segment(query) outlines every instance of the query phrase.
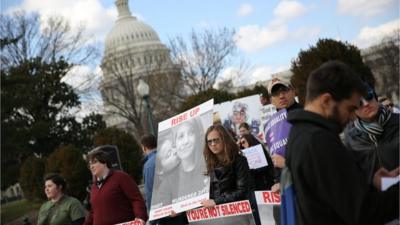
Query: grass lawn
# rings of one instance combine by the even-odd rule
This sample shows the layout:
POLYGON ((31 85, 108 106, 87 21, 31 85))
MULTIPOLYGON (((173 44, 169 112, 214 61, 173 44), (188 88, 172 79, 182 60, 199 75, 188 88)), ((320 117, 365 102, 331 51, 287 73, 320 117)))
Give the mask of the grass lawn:
POLYGON ((18 201, 17 201, 1 205, 1 224, 6 224, 6 223, 23 216, 27 214, 30 211, 34 209, 38 209, 40 207, 41 203, 32 202, 25 200, 20 200, 18 201))

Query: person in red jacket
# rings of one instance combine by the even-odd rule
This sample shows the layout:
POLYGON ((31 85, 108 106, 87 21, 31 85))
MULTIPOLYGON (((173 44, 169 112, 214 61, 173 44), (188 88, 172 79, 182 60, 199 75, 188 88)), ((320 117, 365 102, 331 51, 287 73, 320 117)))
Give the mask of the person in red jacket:
POLYGON ((110 169, 111 165, 108 154, 101 150, 96 150, 89 153, 87 157, 88 164, 91 172, 94 177, 94 181, 91 190, 90 198, 91 208, 90 212, 86 218, 84 225, 105 225, 116 224, 136 220, 140 221, 144 225, 148 217, 145 205, 144 200, 135 181, 126 173, 122 171, 110 169))

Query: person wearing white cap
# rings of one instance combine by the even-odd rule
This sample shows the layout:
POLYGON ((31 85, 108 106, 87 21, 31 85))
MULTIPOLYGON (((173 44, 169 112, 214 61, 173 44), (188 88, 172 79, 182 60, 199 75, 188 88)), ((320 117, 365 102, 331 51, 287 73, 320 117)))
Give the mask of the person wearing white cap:
MULTIPOLYGON (((295 109, 300 109, 304 107, 295 101, 296 92, 290 81, 275 77, 269 83, 267 88, 270 96, 271 102, 276 108, 278 110, 285 109, 289 112, 295 109)), ((285 159, 283 156, 276 154, 271 155, 271 156, 275 169, 274 175, 275 177, 275 184, 272 186, 271 191, 280 191, 280 181, 281 169, 285 167, 285 159)), ((274 212, 273 210, 274 217, 276 224, 281 224, 280 219, 280 206, 274 206, 274 212)))

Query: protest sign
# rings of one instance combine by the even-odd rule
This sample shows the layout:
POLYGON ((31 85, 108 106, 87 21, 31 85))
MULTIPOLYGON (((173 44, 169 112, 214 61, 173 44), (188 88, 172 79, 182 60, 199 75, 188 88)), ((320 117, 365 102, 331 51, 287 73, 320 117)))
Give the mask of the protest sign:
POLYGON ((137 220, 134 220, 130 221, 122 223, 116 224, 117 225, 142 225, 141 221, 137 220))
POLYGON ((268 164, 261 144, 260 144, 242 150, 242 151, 244 155, 247 159, 248 163, 250 169, 255 169, 267 166, 268 164))
POLYGON ((260 108, 261 118, 262 129, 264 132, 267 123, 271 116, 277 112, 276 107, 272 104, 268 104, 270 105, 261 106, 260 108))
POLYGON ((263 126, 261 123, 261 118, 260 110, 261 104, 259 100, 259 95, 250 96, 229 101, 214 105, 214 111, 218 114, 222 124, 225 128, 229 130, 237 136, 239 135, 239 125, 244 122, 248 123, 252 134, 262 140, 264 139, 263 130, 263 126))
POLYGON ((213 99, 187 111, 159 123, 159 127, 158 140, 152 199, 149 218, 152 220, 168 216, 170 215, 172 210, 178 213, 201 206, 201 201, 209 198, 209 186, 210 182, 209 177, 204 175, 206 170, 205 161, 203 155, 205 130, 212 125, 213 103, 213 99))
POLYGON ((291 128, 291 124, 287 122, 287 113, 286 109, 282 109, 273 115, 271 117, 267 123, 264 131, 266 144, 268 145, 269 149, 271 155, 276 154, 283 156, 285 156, 285 150, 287 143, 289 132, 291 128))
POLYGON ((276 205, 280 205, 281 201, 279 192, 263 191, 255 191, 255 195, 258 209, 260 217, 261 225, 275 225, 275 221, 273 215, 273 206, 276 205))
POLYGON ((243 200, 245 201, 240 201, 217 205, 212 208, 202 208, 191 210, 186 212, 186 215, 190 224, 199 225, 211 225, 215 224, 226 225, 236 224, 243 225, 250 225, 254 224, 254 220, 252 215, 252 211, 249 200, 243 200))

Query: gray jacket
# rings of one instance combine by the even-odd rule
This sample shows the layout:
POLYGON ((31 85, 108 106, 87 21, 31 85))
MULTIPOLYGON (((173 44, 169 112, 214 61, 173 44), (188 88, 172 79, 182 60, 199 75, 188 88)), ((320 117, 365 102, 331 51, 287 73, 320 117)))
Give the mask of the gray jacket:
POLYGON ((384 127, 384 131, 379 138, 377 143, 367 142, 360 138, 363 132, 354 127, 354 123, 350 123, 344 130, 344 143, 347 148, 351 150, 352 154, 358 165, 366 176, 369 182, 372 182, 373 175, 378 168, 383 167, 390 171, 399 166, 399 114, 393 113, 384 127))

